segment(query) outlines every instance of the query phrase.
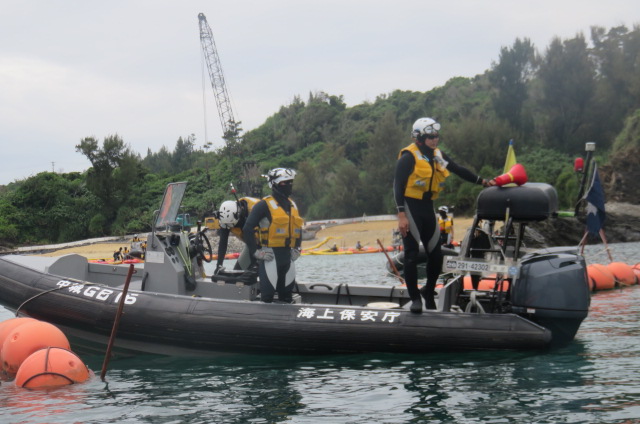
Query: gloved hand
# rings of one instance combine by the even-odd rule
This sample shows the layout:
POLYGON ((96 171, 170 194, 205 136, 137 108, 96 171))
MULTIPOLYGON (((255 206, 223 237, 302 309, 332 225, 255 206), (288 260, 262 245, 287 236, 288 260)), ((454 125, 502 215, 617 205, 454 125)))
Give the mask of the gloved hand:
POLYGON ((490 180, 482 179, 481 184, 482 182, 483 187, 490 187, 495 185, 495 181, 494 180, 490 180))
POLYGON ((255 252, 254 256, 256 259, 261 260, 267 262, 271 261, 274 259, 274 255, 272 251, 263 249, 259 249, 255 252))
POLYGON ((299 249, 293 248, 291 250, 291 259, 292 261, 296 261, 300 256, 301 255, 301 251, 299 249))

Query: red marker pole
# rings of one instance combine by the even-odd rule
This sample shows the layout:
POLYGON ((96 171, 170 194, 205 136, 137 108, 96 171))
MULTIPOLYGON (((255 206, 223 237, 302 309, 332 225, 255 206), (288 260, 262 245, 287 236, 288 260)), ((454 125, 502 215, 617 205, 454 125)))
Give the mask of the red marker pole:
POLYGON ((123 309, 129 286, 134 270, 134 264, 130 264, 127 276, 119 303, 118 309, 116 313, 112 330, 108 344, 102 368, 100 377, 102 381, 104 381, 107 367, 110 359, 111 353, 115 339, 123 309))
POLYGON ((379 239, 377 239, 377 242, 380 246, 382 251, 385 255, 395 275, 402 284, 405 284, 404 280, 401 276, 397 268, 387 253, 383 245, 379 239))

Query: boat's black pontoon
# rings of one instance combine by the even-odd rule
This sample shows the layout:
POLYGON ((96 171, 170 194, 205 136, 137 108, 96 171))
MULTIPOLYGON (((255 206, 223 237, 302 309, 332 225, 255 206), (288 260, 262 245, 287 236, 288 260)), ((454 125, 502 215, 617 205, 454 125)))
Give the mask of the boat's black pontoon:
MULTIPOLYGON (((293 304, 260 302, 256 275, 250 272, 232 271, 213 276, 205 276, 200 262, 210 257, 211 247, 203 231, 189 235, 174 221, 187 183, 172 183, 168 187, 152 231, 148 236, 145 263, 136 265, 115 343, 116 350, 174 355, 193 354, 206 355, 231 352, 264 353, 393 352, 419 353, 442 350, 495 349, 537 349, 571 341, 588 311, 589 297, 584 260, 574 249, 548 249, 524 254, 521 247, 522 229, 526 222, 549 218, 556 210, 555 190, 546 184, 527 184, 521 187, 485 189, 480 195, 473 228, 480 226, 480 221, 506 220, 502 242, 478 254, 470 238, 459 256, 444 259, 450 274, 445 275, 437 297, 438 309, 417 314, 410 313, 405 306, 410 301, 405 287, 397 285, 371 285, 358 281, 316 283, 298 281, 293 304), (494 290, 480 292, 463 290, 463 276, 468 273, 496 279, 494 290)), ((58 257, 0 256, 0 304, 17 313, 53 323, 65 331, 75 349, 97 348, 103 351, 111 331, 128 266, 92 263, 77 254, 58 257)))

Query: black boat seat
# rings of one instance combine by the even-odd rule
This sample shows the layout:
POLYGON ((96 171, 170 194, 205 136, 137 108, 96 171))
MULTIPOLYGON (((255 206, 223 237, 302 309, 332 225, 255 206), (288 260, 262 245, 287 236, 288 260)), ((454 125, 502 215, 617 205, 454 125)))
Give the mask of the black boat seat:
POLYGON ((217 274, 211 275, 211 282, 217 282, 219 281, 232 284, 241 283, 248 285, 253 285, 257 283, 257 273, 253 271, 233 270, 222 270, 217 274))
POLYGON ((527 183, 521 186, 511 187, 491 187, 483 189, 477 199, 477 208, 476 215, 478 219, 495 220, 504 220, 509 207, 509 215, 514 221, 519 222, 542 221, 557 215, 558 209, 558 196, 554 187, 545 183, 527 183))

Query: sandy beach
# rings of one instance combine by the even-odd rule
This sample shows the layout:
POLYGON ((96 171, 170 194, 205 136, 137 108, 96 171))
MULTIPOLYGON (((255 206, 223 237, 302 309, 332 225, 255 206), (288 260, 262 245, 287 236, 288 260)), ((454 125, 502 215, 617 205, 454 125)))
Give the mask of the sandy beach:
MULTIPOLYGON (((381 241, 384 246, 390 245, 392 241, 392 231, 398 225, 396 220, 390 221, 378 221, 364 222, 331 226, 317 232, 315 239, 303 242, 302 249, 310 249, 329 238, 321 247, 327 248, 335 244, 339 247, 349 248, 354 247, 358 241, 365 247, 378 247, 377 240, 381 241)), ((113 257, 114 251, 121 247, 130 246, 126 240, 118 242, 98 243, 67 248, 41 254, 45 256, 58 256, 72 253, 76 253, 91 259, 109 259, 113 257)), ((461 241, 465 231, 472 224, 472 218, 454 218, 454 240, 461 241)))

